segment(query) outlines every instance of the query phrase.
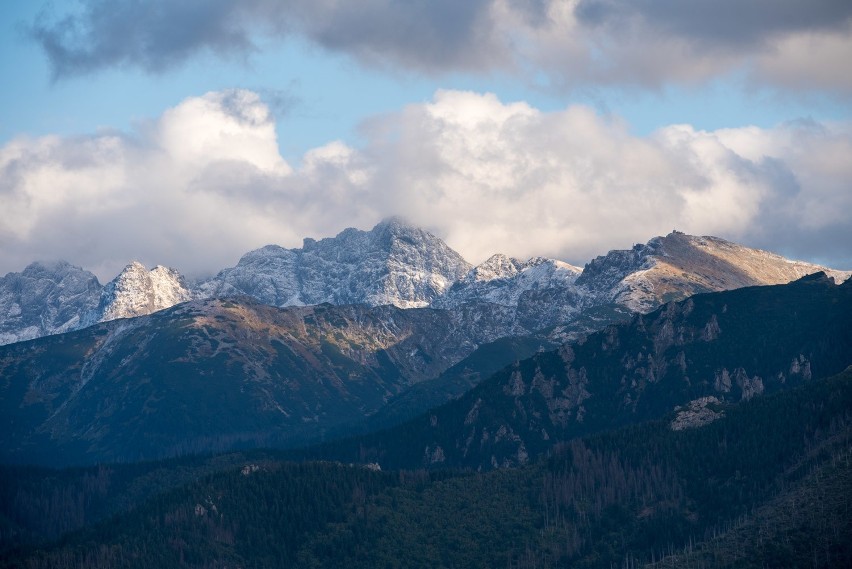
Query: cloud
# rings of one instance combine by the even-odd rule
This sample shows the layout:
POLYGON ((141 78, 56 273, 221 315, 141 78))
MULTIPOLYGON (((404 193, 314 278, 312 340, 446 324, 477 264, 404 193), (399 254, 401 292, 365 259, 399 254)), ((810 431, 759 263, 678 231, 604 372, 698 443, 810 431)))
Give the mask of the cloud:
POLYGON ((363 144, 356 149, 336 140, 306 153, 298 164, 288 164, 280 155, 271 112, 255 92, 238 90, 212 93, 188 99, 128 133, 103 132, 77 137, 17 138, 0 149, 0 274, 20 269, 33 260, 62 258, 96 271, 102 279, 110 279, 130 260, 171 265, 191 275, 208 274, 235 263, 241 254, 268 243, 299 247, 302 238, 330 236, 348 226, 368 228, 387 215, 400 214, 437 233, 473 263, 499 251, 524 258, 541 253, 579 264, 612 248, 624 248, 676 228, 693 234, 711 234, 799 257, 827 261, 843 269, 852 267, 848 243, 852 242, 852 194, 847 183, 852 177, 852 125, 798 122, 767 129, 752 127, 705 132, 686 125, 669 125, 646 137, 633 136, 625 123, 579 105, 547 113, 522 102, 507 103, 490 94, 439 90, 431 101, 372 118, 362 126, 363 144))
POLYGON ((624 247, 675 228, 695 234, 712 234, 804 257, 831 257, 852 266, 852 259, 844 246, 852 237, 852 226, 843 216, 852 202, 848 186, 852 173, 845 158, 852 140, 850 125, 788 124, 772 129, 745 128, 711 132, 698 131, 688 125, 671 125, 645 137, 635 137, 621 120, 603 118, 587 107, 573 106, 558 112, 542 112, 523 103, 504 104, 492 95, 448 91, 437 93, 431 104, 410 106, 398 115, 382 118, 365 129, 372 137, 363 152, 376 167, 375 185, 394 189, 395 210, 436 230, 473 260, 480 260, 496 250, 520 256, 544 254, 580 263, 611 248, 624 247))
POLYGON ((225 56, 244 58, 258 49, 256 38, 260 36, 284 37, 292 33, 303 35, 329 50, 347 52, 362 60, 376 64, 411 65, 420 70, 479 67, 502 49, 489 35, 492 31, 488 8, 489 0, 417 0, 410 2, 395 0, 366 0, 355 3, 330 0, 189 0, 178 2, 167 0, 84 0, 79 11, 64 15, 44 10, 30 28, 30 34, 43 48, 50 60, 55 79, 84 74, 105 68, 132 65, 153 73, 163 72, 200 53, 211 52, 225 56))
POLYGON ((279 156, 271 114, 256 94, 245 91, 226 91, 189 99, 162 114, 157 120, 140 124, 134 133, 102 133, 78 137, 17 138, 0 149, 0 198, 5 205, 0 212, 0 233, 4 270, 8 265, 21 266, 37 258, 67 258, 108 276, 135 257, 149 264, 171 263, 193 272, 214 268, 221 260, 244 253, 243 232, 268 239, 292 237, 239 190, 254 180, 280 179, 291 174, 290 166, 279 156), (197 191, 197 180, 220 170, 228 175, 238 196, 227 196, 212 190, 197 191))
POLYGON ((112 67, 135 66, 153 73, 163 72, 205 52, 243 60, 260 48, 259 38, 298 36, 334 52, 345 53, 368 65, 426 73, 503 71, 523 76, 527 81, 561 89, 593 85, 657 87, 670 83, 696 83, 731 73, 743 73, 758 84, 805 92, 824 91, 846 97, 852 95, 846 64, 852 49, 852 4, 844 0, 735 0, 682 2, 677 0, 542 0, 527 2, 515 0, 414 0, 367 0, 355 3, 332 0, 188 0, 180 3, 163 0, 83 0, 81 9, 68 13, 43 12, 29 30, 49 57, 55 78, 67 78, 112 67))
POLYGON ((189 0, 178 2, 163 1, 141 2, 133 0, 85 0, 79 12, 57 16, 45 9, 31 26, 30 33, 49 56, 55 79, 90 73, 104 68, 134 65, 151 72, 162 72, 207 49, 222 55, 234 55, 243 56, 255 48, 251 38, 250 22, 245 19, 245 12, 235 0, 189 0))
POLYGON ((844 32, 852 15, 852 5, 843 0, 814 0, 807 2, 796 0, 694 0, 687 2, 676 0, 579 0, 575 11, 579 20, 587 25, 621 27, 629 20, 640 19, 646 25, 670 36, 680 37, 706 48, 715 50, 740 49, 744 46, 759 47, 776 36, 809 31, 844 32))
POLYGON ((852 95, 852 83, 842 69, 852 51, 852 4, 843 0, 817 0, 810 2, 795 0, 700 0, 685 2, 674 0, 579 0, 573 13, 578 26, 589 33, 588 41, 598 48, 598 62, 605 68, 599 80, 611 82, 630 78, 638 84, 662 84, 670 80, 699 81, 733 71, 743 72, 756 84, 803 92, 824 91, 847 97, 852 95))
POLYGON ((466 70, 492 66, 505 57, 505 48, 496 36, 495 23, 491 20, 490 8, 491 0, 415 0, 411 1, 389 0, 367 0, 359 2, 340 2, 336 0, 299 0, 290 2, 283 8, 277 3, 271 10, 275 16, 286 18, 290 27, 327 49, 351 54, 367 63, 401 66, 431 72, 449 68, 466 70))

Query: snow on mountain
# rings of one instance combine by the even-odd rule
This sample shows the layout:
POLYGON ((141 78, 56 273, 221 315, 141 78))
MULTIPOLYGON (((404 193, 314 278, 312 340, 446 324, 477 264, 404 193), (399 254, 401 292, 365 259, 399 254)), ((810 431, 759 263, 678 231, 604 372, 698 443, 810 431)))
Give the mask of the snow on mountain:
POLYGON ((235 267, 224 270, 198 287, 197 296, 204 298, 244 294, 275 306, 319 304, 325 302, 336 304, 362 303, 375 306, 389 304, 403 308, 428 306, 472 267, 441 240, 425 230, 408 225, 398 218, 391 218, 380 223, 369 231, 346 229, 335 237, 320 240, 306 239, 301 249, 287 249, 270 245, 246 254, 235 267))
POLYGON ((298 253, 294 250, 286 249, 277 245, 268 245, 262 248, 246 253, 235 267, 222 270, 213 278, 201 283, 194 291, 197 298, 215 298, 244 295, 250 296, 268 305, 277 306, 304 305, 300 300, 299 280, 297 274, 298 253))
POLYGON ((455 310, 465 309, 472 314, 483 314, 501 306, 506 335, 524 335, 555 327, 548 335, 554 341, 566 341, 626 317, 632 312, 648 312, 669 301, 680 300, 698 293, 723 291, 749 286, 787 283, 822 270, 839 282, 849 278, 850 272, 837 271, 813 264, 789 260, 776 254, 750 248, 713 237, 695 237, 675 231, 666 236, 654 238, 629 250, 614 250, 591 261, 582 269, 552 259, 534 258, 524 262, 501 255, 495 255, 470 271, 433 303, 434 307, 455 310))
POLYGON ((436 300, 433 306, 443 308, 452 308, 468 302, 486 302, 508 306, 518 307, 522 296, 530 291, 540 292, 546 289, 564 289, 572 286, 582 269, 561 261, 539 257, 535 257, 525 262, 500 254, 496 254, 472 269, 449 289, 445 295, 436 300))
POLYGON ((747 286, 782 284, 822 270, 839 282, 848 279, 851 272, 835 270, 809 263, 789 260, 776 254, 735 244, 716 237, 697 237, 674 231, 663 237, 655 237, 643 245, 635 245, 631 250, 614 250, 589 262, 575 283, 599 302, 610 301, 634 311, 647 312, 668 301, 679 300, 698 293, 730 290, 747 286))
POLYGON ((81 316, 97 306, 101 286, 94 274, 64 261, 50 263, 34 262, 19 273, 12 272, 0 278, 0 344, 12 343, 76 329, 80 324, 81 316))
POLYGON ((150 271, 135 261, 102 289, 94 275, 67 263, 33 263, 21 273, 10 273, 0 280, 0 345, 76 329, 102 321, 148 314, 194 298, 217 298, 245 295, 272 306, 335 304, 393 305, 400 308, 431 307, 454 311, 459 318, 488 325, 488 338, 528 334, 556 326, 554 339, 568 339, 623 318, 630 312, 649 312, 664 303, 700 293, 734 289, 747 286, 785 283, 822 270, 839 282, 849 278, 850 274, 732 243, 719 238, 690 236, 676 231, 626 250, 615 250, 594 259, 581 269, 557 260, 537 257, 524 261, 497 254, 474 268, 435 235, 391 217, 367 231, 348 228, 333 238, 305 239, 302 248, 287 249, 273 244, 247 253, 236 264, 190 290, 178 271, 159 266, 150 271))
POLYGON ((191 299, 191 294, 182 277, 175 269, 159 266, 149 271, 141 263, 134 261, 122 270, 120 274, 103 288, 97 308, 85 317, 87 324, 150 314, 191 299))

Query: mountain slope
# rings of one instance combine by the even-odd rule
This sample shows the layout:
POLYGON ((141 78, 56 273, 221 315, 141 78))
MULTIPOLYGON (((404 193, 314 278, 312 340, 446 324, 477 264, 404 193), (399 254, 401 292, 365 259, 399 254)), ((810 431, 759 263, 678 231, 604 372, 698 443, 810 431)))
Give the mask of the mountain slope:
POLYGON ((566 288, 573 284, 581 272, 581 269, 560 261, 539 257, 533 258, 525 262, 499 254, 495 254, 483 263, 473 268, 459 280, 441 297, 435 301, 434 306, 441 308, 451 308, 464 303, 477 302, 493 303, 508 306, 518 306, 524 293, 551 288, 566 288))
POLYGON ((292 444, 319 439, 329 428, 364 418, 380 409, 388 399, 418 382, 436 376, 471 353, 494 333, 486 321, 471 322, 452 312, 429 309, 404 310, 390 306, 370 308, 362 305, 274 308, 246 299, 193 301, 144 317, 111 321, 82 330, 0 348, 0 458, 5 462, 33 461, 49 465, 114 460, 132 460, 264 444, 292 444))
POLYGON ((759 285, 783 284, 817 272, 825 272, 838 281, 849 279, 850 271, 838 271, 810 263, 789 260, 776 254, 743 246, 714 237, 697 237, 675 231, 663 237, 655 237, 643 245, 636 245, 630 250, 615 250, 589 261, 575 283, 591 292, 597 302, 611 301, 637 312, 647 312, 666 302, 683 299, 698 293, 721 291, 759 285))
POLYGON ((839 282, 850 277, 850 271, 837 271, 813 264, 789 260, 772 253, 750 248, 713 237, 695 237, 675 231, 628 250, 614 250, 587 263, 582 270, 553 259, 534 258, 524 262, 497 254, 470 271, 432 304, 437 307, 457 310, 464 306, 471 313, 487 312, 497 306, 507 312, 505 336, 527 335, 547 330, 552 341, 569 341, 613 323, 623 321, 636 312, 650 312, 668 301, 685 299, 695 294, 731 290, 748 286, 783 284, 820 271, 825 272, 839 282))
POLYGON ((271 306, 311 305, 329 302, 337 305, 360 303, 375 306, 389 304, 404 308, 427 306, 472 267, 467 262, 438 238, 397 218, 389 218, 368 231, 347 229, 336 237, 319 240, 306 239, 302 249, 287 249, 272 245, 247 253, 235 267, 221 271, 218 275, 190 290, 182 276, 175 270, 160 266, 148 271, 138 262, 131 263, 114 279, 102 288, 92 274, 63 262, 52 265, 34 263, 22 273, 10 273, 0 280, 0 316, 0 336, 0 345, 82 328, 100 322, 149 314, 191 299, 248 296, 271 306))
POLYGON ((693 294, 764 284, 779 284, 822 270, 841 281, 851 274, 785 258, 711 237, 694 237, 675 232, 626 251, 612 251, 588 263, 582 270, 560 261, 537 257, 524 262, 498 254, 474 268, 436 236, 391 217, 367 232, 349 228, 332 239, 306 239, 301 249, 287 249, 272 244, 244 255, 240 262, 190 290, 178 272, 158 266, 149 272, 134 262, 99 292, 93 275, 64 263, 49 266, 36 264, 0 279, 0 311, 0 345, 80 328, 105 320, 147 314, 193 298, 248 296, 271 306, 362 303, 372 306, 390 304, 404 308, 431 306, 451 310, 472 319, 484 318, 496 326, 495 314, 501 323, 495 337, 525 336, 547 330, 552 341, 567 341, 626 318, 630 313, 651 311, 666 301, 683 299, 693 294))
POLYGON ((437 377, 417 383, 399 394, 389 399, 386 405, 365 420, 359 420, 358 424, 346 426, 347 434, 358 432, 372 432, 398 424, 463 395, 478 384, 503 368, 517 361, 526 359, 538 352, 557 347, 543 337, 529 336, 504 337, 482 345, 469 355, 443 372, 437 377))
POLYGON ((359 455, 392 467, 461 466, 484 468, 524 465, 559 442, 578 436, 664 416, 675 408, 706 397, 715 397, 722 405, 735 403, 835 373, 852 364, 852 280, 837 286, 822 273, 785 285, 754 287, 719 293, 699 295, 678 303, 671 303, 650 314, 637 316, 628 324, 613 326, 554 351, 542 353, 502 370, 459 399, 392 430, 328 446, 316 456, 332 456, 351 461, 356 446, 359 455))

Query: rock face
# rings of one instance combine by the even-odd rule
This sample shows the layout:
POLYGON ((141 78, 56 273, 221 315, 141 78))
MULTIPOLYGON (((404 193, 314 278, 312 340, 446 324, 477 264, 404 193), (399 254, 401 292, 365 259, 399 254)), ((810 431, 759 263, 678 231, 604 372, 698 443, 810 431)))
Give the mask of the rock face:
POLYGON ((470 271, 434 302, 433 306, 457 310, 463 308, 473 313, 484 313, 499 309, 503 313, 507 336, 539 333, 552 328, 548 334, 551 340, 569 341, 614 322, 625 320, 632 313, 645 313, 673 300, 681 300, 698 293, 724 291, 748 286, 782 284, 822 270, 839 283, 849 278, 851 272, 837 271, 813 264, 788 260, 776 254, 746 247, 714 237, 695 237, 675 231, 666 236, 654 238, 629 250, 614 250, 591 261, 582 269, 552 259, 534 258, 524 262, 501 255, 495 255, 470 271))
POLYGON ((0 279, 0 345, 27 340, 47 335, 65 332, 80 327, 83 316, 97 306, 101 288, 100 284, 94 274, 63 261, 49 263, 37 262, 29 265, 21 273, 10 273, 0 279))
POLYGON ((424 230, 408 225, 395 217, 376 225, 370 232, 348 228, 335 237, 319 240, 305 239, 302 249, 286 249, 272 245, 247 253, 235 267, 221 271, 217 276, 199 286, 199 297, 216 297, 246 295, 273 306, 307 305, 324 303, 341 304, 393 305, 402 308, 427 307, 471 268, 470 264, 438 238, 424 230))
POLYGON ((709 424, 725 416, 724 410, 716 410, 721 406, 721 402, 714 396, 705 396, 689 402, 685 407, 676 406, 677 415, 670 423, 671 430, 676 431, 701 427, 709 424))
MULTIPOLYGON (((435 300, 432 305, 439 308, 465 312, 476 318, 496 314, 501 316, 504 328, 503 336, 530 335, 558 324, 573 322, 584 307, 582 296, 586 292, 573 285, 581 272, 579 268, 557 260, 537 257, 524 261, 497 254, 472 269, 458 281, 441 297, 435 300)), ((562 335, 571 336, 597 327, 583 324, 571 328, 571 333, 562 335)))
POLYGON ((149 271, 140 263, 135 261, 130 264, 114 279, 105 285, 101 293, 99 303, 96 309, 85 318, 87 324, 146 315, 175 305, 190 300, 192 296, 182 276, 174 269, 158 266, 149 271))
POLYGON ((396 217, 381 222, 369 232, 348 228, 335 237, 320 240, 306 239, 302 249, 288 249, 272 245, 247 253, 235 267, 221 271, 217 276, 190 290, 184 279, 176 270, 159 266, 149 271, 138 262, 131 263, 112 281, 102 288, 91 273, 63 262, 50 265, 35 262, 22 273, 11 273, 0 279, 0 307, 5 317, 0 316, 0 345, 81 328, 103 321, 145 315, 194 298, 249 296, 272 306, 312 305, 324 303, 341 304, 391 305, 408 308, 428 306, 471 268, 470 264, 438 238, 424 230, 411 226, 396 217))

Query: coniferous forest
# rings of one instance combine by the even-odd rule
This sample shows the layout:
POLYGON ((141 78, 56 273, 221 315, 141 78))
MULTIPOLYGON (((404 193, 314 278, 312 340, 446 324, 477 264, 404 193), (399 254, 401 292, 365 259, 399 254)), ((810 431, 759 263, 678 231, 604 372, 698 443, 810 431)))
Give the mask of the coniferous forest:
POLYGON ((852 563, 852 369, 840 375, 722 409, 722 418, 700 428, 672 430, 670 417, 557 444, 547 455, 524 467, 488 471, 424 469, 382 471, 372 464, 345 464, 329 460, 297 462, 284 451, 256 451, 146 463, 60 470, 5 466, 2 470, 2 558, 4 567, 709 567, 844 567, 852 563))

